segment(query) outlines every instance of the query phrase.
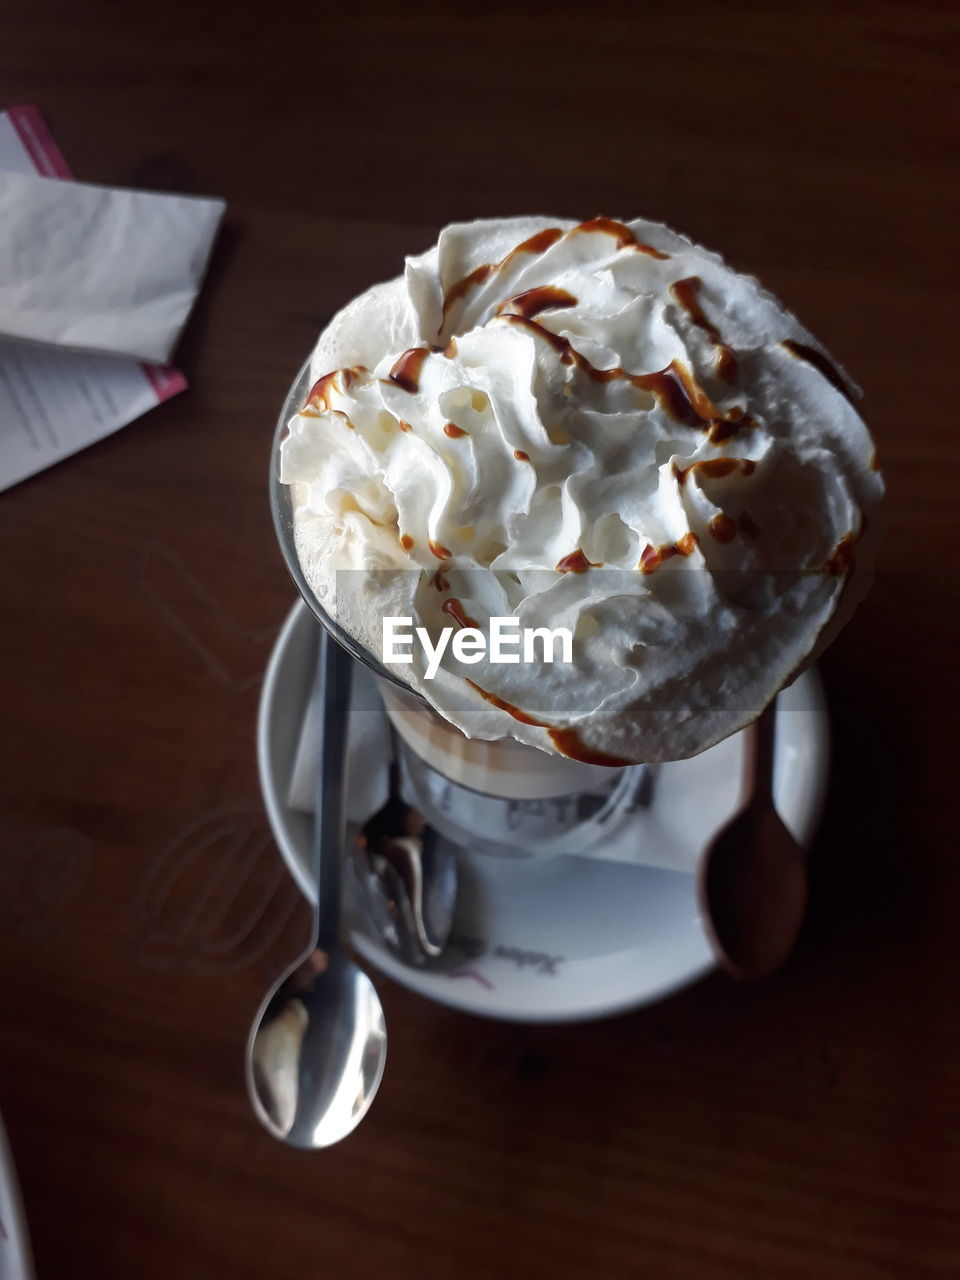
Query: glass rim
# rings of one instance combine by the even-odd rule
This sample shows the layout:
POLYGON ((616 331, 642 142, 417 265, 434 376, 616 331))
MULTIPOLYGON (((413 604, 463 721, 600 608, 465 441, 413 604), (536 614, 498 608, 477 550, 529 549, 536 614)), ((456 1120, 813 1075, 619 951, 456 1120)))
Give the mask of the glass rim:
POLYGON ((421 702, 426 701, 418 691, 389 669, 347 631, 323 608, 304 574, 297 551, 294 533, 294 511, 291 488, 280 481, 280 448, 290 419, 303 407, 311 386, 311 359, 309 356, 301 367, 283 403, 274 434, 270 457, 269 488, 271 512, 276 535, 287 570, 302 598, 320 624, 352 657, 361 662, 377 676, 421 702))

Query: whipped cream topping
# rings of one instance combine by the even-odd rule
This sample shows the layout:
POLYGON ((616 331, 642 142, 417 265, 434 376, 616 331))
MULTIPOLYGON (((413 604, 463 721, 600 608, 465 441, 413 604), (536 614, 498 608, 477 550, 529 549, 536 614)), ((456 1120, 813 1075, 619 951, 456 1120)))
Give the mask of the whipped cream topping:
POLYGON ((523 628, 567 626, 574 634, 573 663, 461 664, 448 647, 436 678, 426 681, 424 654, 392 669, 470 737, 517 739, 546 750, 596 762, 657 761, 694 755, 749 722, 833 636, 864 591, 876 522, 868 519, 883 494, 873 443, 854 405, 857 391, 814 338, 756 281, 659 223, 597 219, 583 223, 535 217, 480 221, 448 227, 430 251, 408 259, 403 277, 371 288, 332 319, 311 357, 314 386, 281 445, 281 481, 293 487, 296 544, 305 576, 324 608, 381 660, 383 616, 409 616, 433 635, 449 625, 486 625, 491 616, 518 617, 523 628))

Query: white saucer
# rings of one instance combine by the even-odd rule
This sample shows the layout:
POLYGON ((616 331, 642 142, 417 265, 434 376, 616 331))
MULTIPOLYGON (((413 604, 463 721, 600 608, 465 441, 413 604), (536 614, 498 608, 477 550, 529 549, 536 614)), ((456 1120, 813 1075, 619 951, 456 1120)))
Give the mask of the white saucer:
POLYGON ((0 1276, 5 1280, 32 1280, 33 1272, 29 1239, 22 1207, 17 1177, 2 1121, 0 1118, 0 1276))
MULTIPOLYGON (((578 1020, 604 1016, 648 1003, 700 977, 715 965, 702 927, 692 875, 624 862, 578 857, 518 860, 472 855, 462 860, 455 938, 471 958, 453 973, 412 969, 400 963, 368 930, 357 902, 346 901, 351 941, 365 958, 400 983, 436 1001, 473 1013, 525 1022, 578 1020)), ((306 897, 313 898, 309 867, 313 818, 285 803, 305 707, 314 680, 317 624, 306 606, 299 602, 291 611, 274 647, 262 689, 258 727, 258 764, 266 811, 283 858, 306 897)), ((827 783, 829 732, 822 687, 815 671, 808 671, 779 696, 774 794, 781 816, 799 840, 808 847, 820 816, 827 783)), ((674 848, 687 841, 686 860, 691 867, 703 843, 702 813, 735 806, 739 734, 694 760, 660 766, 653 803, 648 838, 661 838, 674 848)))

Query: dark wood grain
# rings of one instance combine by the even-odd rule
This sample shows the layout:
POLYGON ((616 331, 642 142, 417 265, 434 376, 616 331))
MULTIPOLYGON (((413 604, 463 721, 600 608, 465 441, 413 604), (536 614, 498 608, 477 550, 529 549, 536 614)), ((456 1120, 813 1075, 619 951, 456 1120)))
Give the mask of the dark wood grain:
POLYGON ((956 17, 949 5, 889 4, 436 7, 139 5, 41 0, 6 11, 0 48, 0 105, 36 101, 81 180, 221 194, 229 219, 180 355, 193 389, 101 444, 0 496, 4 720, 0 818, 0 1100, 18 1160, 41 1280, 447 1277, 852 1280, 955 1275, 960 1269, 960 1105, 956 821, 958 546, 955 175, 956 17), (889 485, 888 535, 874 592, 824 662, 835 731, 834 785, 813 860, 810 918, 794 958, 778 978, 749 988, 715 977, 651 1009, 594 1026, 524 1029, 448 1013, 382 982, 391 1038, 387 1079, 369 1119, 346 1144, 315 1158, 279 1148, 254 1123, 243 1090, 242 1045, 261 992, 303 938, 306 915, 272 848, 259 800, 252 740, 260 671, 293 595, 271 535, 265 487, 268 440, 283 392, 326 317, 456 217, 526 211, 663 218, 762 277, 832 349, 862 386, 889 485))

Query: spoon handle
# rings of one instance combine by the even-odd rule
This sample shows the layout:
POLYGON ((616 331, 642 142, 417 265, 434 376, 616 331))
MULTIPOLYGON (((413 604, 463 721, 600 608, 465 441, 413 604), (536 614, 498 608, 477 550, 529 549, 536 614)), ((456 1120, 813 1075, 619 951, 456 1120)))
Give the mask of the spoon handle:
POLYGON ((777 706, 775 698, 748 729, 746 736, 743 771, 742 807, 746 807, 755 804, 764 805, 773 803, 773 775, 775 751, 777 706))
POLYGON ((316 929, 318 948, 328 951, 338 945, 340 909, 341 864, 345 836, 344 832, 347 722, 352 668, 350 656, 325 629, 319 628, 318 676, 314 695, 320 700, 320 737, 315 776, 316 794, 313 854, 313 871, 317 892, 316 929))

